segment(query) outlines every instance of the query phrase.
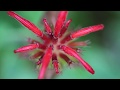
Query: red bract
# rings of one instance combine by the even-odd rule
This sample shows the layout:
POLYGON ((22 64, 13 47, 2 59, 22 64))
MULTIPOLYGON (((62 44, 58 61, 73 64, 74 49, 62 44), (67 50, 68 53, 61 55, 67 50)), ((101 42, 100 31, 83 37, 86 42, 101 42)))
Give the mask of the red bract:
POLYGON ((68 11, 60 11, 58 15, 58 17, 56 21, 56 24, 52 23, 52 28, 44 17, 43 21, 46 33, 43 32, 34 25, 34 24, 20 16, 21 15, 17 15, 15 12, 9 11, 8 14, 12 17, 16 19, 23 25, 33 32, 45 42, 41 42, 34 40, 30 38, 29 37, 28 41, 30 44, 17 49, 18 50, 14 50, 15 53, 20 53, 25 52, 29 50, 39 49, 40 51, 37 52, 32 55, 31 58, 34 59, 38 58, 38 61, 35 63, 40 66, 41 66, 39 72, 38 79, 43 79, 47 68, 50 62, 51 59, 52 61, 53 67, 55 68, 55 72, 58 73, 59 73, 59 62, 58 57, 63 58, 61 59, 65 60, 68 65, 72 64, 73 61, 67 56, 71 56, 77 59, 83 66, 86 70, 92 74, 94 74, 95 73, 92 67, 86 62, 85 62, 79 54, 79 52, 81 52, 82 51, 78 48, 75 47, 82 46, 88 46, 86 45, 90 42, 86 41, 76 42, 72 40, 74 39, 83 36, 87 35, 87 34, 101 30, 103 30, 104 26, 103 24, 96 25, 87 27, 81 29, 76 31, 77 32, 68 33, 66 32, 72 20, 71 19, 67 21, 66 20, 66 16, 67 18, 68 11), (65 34, 66 33, 68 34, 65 34))

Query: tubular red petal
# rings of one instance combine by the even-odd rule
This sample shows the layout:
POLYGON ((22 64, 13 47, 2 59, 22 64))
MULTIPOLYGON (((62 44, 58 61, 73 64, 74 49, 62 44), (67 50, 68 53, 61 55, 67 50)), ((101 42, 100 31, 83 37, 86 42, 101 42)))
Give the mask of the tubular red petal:
POLYGON ((87 35, 87 34, 97 31, 101 30, 105 27, 104 26, 103 24, 98 24, 100 25, 96 25, 83 28, 71 34, 71 38, 76 38, 87 35))
POLYGON ((69 41, 72 40, 71 36, 68 34, 66 37, 61 40, 61 44, 65 44, 64 43, 69 41))
POLYGON ((23 18, 19 15, 12 11, 8 11, 8 13, 9 15, 17 20, 23 25, 33 32, 37 35, 41 37, 43 36, 43 34, 41 30, 37 28, 34 24, 27 20, 23 18))
POLYGON ((22 47, 17 49, 18 50, 14 50, 14 53, 18 53, 26 51, 35 49, 39 47, 39 44, 37 42, 36 44, 32 44, 25 46, 22 47))
POLYGON ((54 66, 55 70, 58 75, 59 72, 59 67, 58 69, 59 65, 58 67, 58 62, 56 54, 53 54, 52 57, 52 62, 54 66))
POLYGON ((58 37, 58 36, 60 33, 60 31, 62 27, 67 16, 68 11, 61 11, 58 15, 58 16, 55 26, 54 36, 57 37, 58 37))
POLYGON ((61 53, 60 52, 60 57, 64 59, 68 64, 70 66, 71 63, 72 65, 72 61, 65 55, 61 53))
POLYGON ((69 55, 74 57, 80 61, 83 66, 84 66, 86 70, 92 74, 94 74, 94 71, 92 67, 79 56, 77 52, 73 49, 64 45, 62 45, 61 48, 63 51, 69 55))
POLYGON ((87 46, 90 42, 91 41, 87 40, 86 41, 74 42, 69 43, 69 46, 73 47, 80 46, 87 46))
POLYGON ((46 19, 43 19, 44 24, 46 32, 47 32, 50 36, 52 32, 51 28, 46 19))
POLYGON ((53 64, 57 75, 59 73, 59 69, 58 66, 59 68, 58 63, 57 61, 53 61, 53 64))
POLYGON ((61 38, 62 36, 66 31, 72 20, 71 19, 67 21, 61 30, 60 35, 61 38))
POLYGON ((44 54, 43 53, 43 52, 40 51, 36 53, 30 58, 33 59, 34 59, 39 57, 44 54))
POLYGON ((38 79, 43 79, 44 77, 44 75, 49 64, 50 60, 52 56, 52 46, 51 46, 46 50, 45 54, 42 59, 42 65, 40 70, 39 73, 38 79))
POLYGON ((39 42, 30 38, 28 38, 28 42, 32 44, 38 43, 39 44, 39 48, 42 49, 46 49, 46 46, 43 44, 42 44, 39 42))

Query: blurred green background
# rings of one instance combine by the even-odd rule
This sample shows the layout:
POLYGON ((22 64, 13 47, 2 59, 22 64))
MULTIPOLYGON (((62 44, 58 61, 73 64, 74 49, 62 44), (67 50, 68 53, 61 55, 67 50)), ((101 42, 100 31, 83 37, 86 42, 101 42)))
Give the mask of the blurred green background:
MULTIPOLYGON (((69 68, 67 65, 64 69, 63 67, 62 73, 54 77, 56 79, 119 79, 120 77, 120 69, 119 71, 120 65, 120 38, 119 40, 120 32, 120 12, 118 11, 69 11, 68 19, 72 18, 72 22, 70 26, 74 30, 78 29, 81 27, 85 27, 93 25, 102 24, 105 26, 104 30, 93 33, 90 34, 83 37, 79 38, 79 40, 89 40, 92 42, 91 43, 88 47, 84 47, 83 49, 82 56, 84 59, 86 61, 93 67, 95 71, 95 75, 92 75, 85 70, 85 69, 80 66, 81 67, 75 67, 69 68)), ((6 11, 0 11, 0 79, 37 79, 38 72, 37 72, 35 63, 32 62, 24 58, 20 58, 19 54, 15 54, 14 55, 13 50, 24 45, 27 45, 27 38, 31 37, 32 38, 38 39, 33 33, 26 28, 24 27, 14 19, 8 16, 6 11)), ((43 29, 43 26, 41 26, 40 21, 42 17, 45 12, 43 11, 17 11, 15 12, 29 20, 39 27, 41 29, 43 29)))

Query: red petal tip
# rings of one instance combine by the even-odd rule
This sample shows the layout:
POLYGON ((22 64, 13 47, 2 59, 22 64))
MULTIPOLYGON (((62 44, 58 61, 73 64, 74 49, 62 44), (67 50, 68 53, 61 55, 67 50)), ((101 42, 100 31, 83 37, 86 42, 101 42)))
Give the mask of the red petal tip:
POLYGON ((6 12, 11 16, 15 14, 13 13, 15 12, 11 11, 6 12))
POLYGON ((65 20, 66 20, 67 14, 69 12, 65 11, 61 11, 58 15, 58 17, 55 25, 55 29, 54 36, 57 37, 59 36, 60 32, 61 29, 63 25, 65 20))
POLYGON ((17 53, 15 49, 14 52, 15 53, 17 53))
POLYGON ((91 73, 91 74, 95 74, 95 73, 94 69, 91 73))

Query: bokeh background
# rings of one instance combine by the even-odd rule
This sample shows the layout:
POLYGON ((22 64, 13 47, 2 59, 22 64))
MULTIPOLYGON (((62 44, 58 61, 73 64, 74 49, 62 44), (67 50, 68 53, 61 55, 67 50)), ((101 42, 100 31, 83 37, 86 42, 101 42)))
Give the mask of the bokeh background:
MULTIPOLYGON (((93 67, 95 71, 95 75, 92 75, 86 71, 83 67, 79 66, 76 66, 71 68, 67 66, 63 68, 62 73, 56 76, 55 76, 51 78, 58 79, 119 79, 120 77, 120 26, 120 12, 118 11, 69 11, 68 19, 72 18, 72 24, 71 22, 70 27, 74 30, 76 30, 82 27, 85 27, 93 25, 101 24, 101 22, 105 26, 104 30, 93 33, 90 34, 83 37, 79 38, 79 40, 90 40, 91 44, 88 46, 81 49, 83 49, 82 56, 84 59, 86 61, 93 67)), ((31 62, 32 61, 25 59, 27 58, 20 58, 19 54, 15 54, 14 55, 13 50, 24 45, 27 45, 27 38, 31 37, 32 38, 36 39, 37 37, 30 31, 26 28, 24 27, 14 19, 8 16, 6 11, 0 11, 0 79, 37 79, 38 72, 37 72, 35 63, 31 62)), ((45 12, 43 11, 16 11, 18 14, 31 21, 41 29, 43 29, 43 28, 40 23, 40 21, 43 16, 45 12)))

